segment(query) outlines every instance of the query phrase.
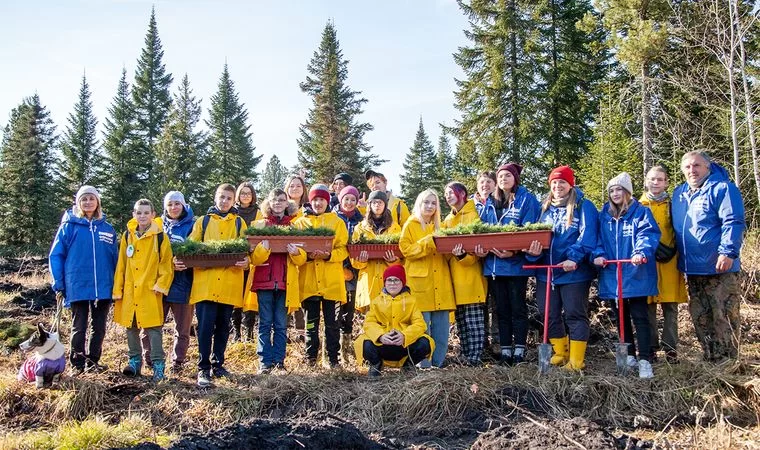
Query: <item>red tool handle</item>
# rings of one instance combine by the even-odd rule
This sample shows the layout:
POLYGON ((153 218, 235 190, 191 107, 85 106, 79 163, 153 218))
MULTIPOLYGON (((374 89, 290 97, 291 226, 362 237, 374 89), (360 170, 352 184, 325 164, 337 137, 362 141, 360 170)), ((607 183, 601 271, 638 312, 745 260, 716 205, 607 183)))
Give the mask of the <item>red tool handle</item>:
MULTIPOLYGON (((619 315, 619 342, 624 344, 625 340, 624 322, 623 287, 623 280, 622 265, 625 263, 631 263, 633 259, 620 259, 616 260, 605 260, 604 265, 611 263, 617 264, 617 291, 619 315)), ((641 262, 645 263, 647 262, 647 258, 643 258, 641 262)))
POLYGON ((522 269, 541 269, 545 268, 547 272, 547 277, 545 297, 544 318, 544 322, 543 343, 548 345, 548 318, 549 312, 551 283, 552 275, 552 269, 559 268, 563 265, 524 265, 522 269))

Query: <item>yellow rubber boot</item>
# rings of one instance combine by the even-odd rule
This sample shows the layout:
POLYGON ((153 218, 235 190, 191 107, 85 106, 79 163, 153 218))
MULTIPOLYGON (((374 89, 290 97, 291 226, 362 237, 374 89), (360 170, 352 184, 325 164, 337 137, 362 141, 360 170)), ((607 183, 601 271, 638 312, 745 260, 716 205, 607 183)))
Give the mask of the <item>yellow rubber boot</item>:
POLYGON ((586 367, 584 362, 587 343, 586 341, 580 341, 570 340, 569 343, 569 363, 562 367, 568 370, 577 371, 581 370, 586 367))
POLYGON ((562 337, 564 338, 559 338, 549 339, 550 343, 552 344, 554 353, 551 359, 550 363, 553 365, 560 366, 566 364, 568 361, 568 356, 569 336, 562 337))

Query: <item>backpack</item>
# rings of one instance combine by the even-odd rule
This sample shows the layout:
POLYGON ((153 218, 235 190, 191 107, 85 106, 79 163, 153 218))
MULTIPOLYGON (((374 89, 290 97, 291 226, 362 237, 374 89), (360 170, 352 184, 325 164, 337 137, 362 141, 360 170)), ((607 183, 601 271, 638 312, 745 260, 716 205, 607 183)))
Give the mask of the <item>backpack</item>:
MULTIPOLYGON (((205 241, 205 236, 206 230, 210 220, 210 215, 207 214, 203 216, 202 222, 202 226, 201 237, 200 241, 203 242, 205 241)), ((236 236, 239 236, 240 232, 242 228, 242 219, 239 215, 236 218, 236 229, 237 231, 236 236)))
MULTIPOLYGON (((158 250, 159 264, 161 260, 161 251, 160 251, 165 235, 164 231, 160 231, 157 235, 158 243, 158 250)), ((127 230, 124 233, 124 237, 126 241, 127 245, 129 245, 130 237, 131 233, 127 230)))

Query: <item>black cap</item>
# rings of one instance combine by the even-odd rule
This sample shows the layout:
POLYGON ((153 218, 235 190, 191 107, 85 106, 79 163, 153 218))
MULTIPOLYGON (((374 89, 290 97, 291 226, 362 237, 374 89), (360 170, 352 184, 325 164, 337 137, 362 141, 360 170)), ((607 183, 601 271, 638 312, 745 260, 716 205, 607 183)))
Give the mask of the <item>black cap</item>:
POLYGON ((375 176, 379 177, 384 178, 384 175, 381 173, 370 169, 365 172, 365 176, 366 180, 368 180, 375 176))
POLYGON ((352 176, 347 173, 343 172, 338 174, 334 176, 333 182, 337 180, 342 180, 344 181, 346 185, 351 185, 353 184, 353 180, 352 176))

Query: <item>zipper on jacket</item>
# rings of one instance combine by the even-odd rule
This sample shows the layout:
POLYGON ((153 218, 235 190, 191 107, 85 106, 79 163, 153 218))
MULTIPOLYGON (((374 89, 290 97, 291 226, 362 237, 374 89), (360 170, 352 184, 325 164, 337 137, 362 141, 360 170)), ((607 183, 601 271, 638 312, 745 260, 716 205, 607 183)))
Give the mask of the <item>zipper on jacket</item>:
MULTIPOLYGON (((686 197, 687 206, 682 225, 682 244, 684 249, 684 253, 686 253, 686 238, 685 240, 686 234, 685 232, 686 228, 686 223, 691 202, 688 193, 686 197)), ((688 274, 688 260, 685 254, 683 259, 684 263, 684 272, 688 274)), ((683 198, 683 193, 682 196, 683 198)))
POLYGON ((97 269, 97 263, 95 243, 93 224, 92 219, 89 222, 89 228, 91 235, 92 244, 93 260, 93 267, 95 287, 95 304, 97 307, 97 302, 99 298, 98 290, 97 269))

